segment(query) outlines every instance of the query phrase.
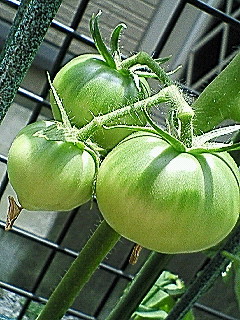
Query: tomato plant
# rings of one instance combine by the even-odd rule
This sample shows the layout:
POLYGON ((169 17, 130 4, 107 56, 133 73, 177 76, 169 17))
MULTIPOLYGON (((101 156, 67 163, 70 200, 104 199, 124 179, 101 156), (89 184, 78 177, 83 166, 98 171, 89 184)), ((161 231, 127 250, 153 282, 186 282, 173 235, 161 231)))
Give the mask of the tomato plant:
POLYGON ((229 154, 225 152, 217 153, 187 151, 183 152, 176 150, 169 142, 164 140, 159 135, 148 133, 139 133, 128 138, 112 150, 104 160, 100 168, 97 180, 96 192, 99 208, 107 222, 118 232, 125 237, 147 248, 164 253, 175 253, 200 251, 215 245, 228 235, 234 226, 238 218, 239 212, 239 175, 237 166, 229 154))
MULTIPOLYGON (((108 113, 121 107, 132 103, 149 95, 149 87, 145 78, 140 78, 135 74, 129 70, 119 68, 120 56, 117 45, 122 25, 118 26, 113 33, 111 41, 112 49, 112 53, 107 49, 101 38, 98 27, 97 17, 91 20, 91 31, 97 47, 100 54, 83 54, 67 63, 57 74, 53 82, 53 84, 63 102, 66 111, 72 124, 78 127, 82 127, 89 122, 96 116, 108 113)), ((108 149, 114 146, 131 132, 127 129, 121 128, 110 129, 106 130, 101 128, 93 134, 93 139, 101 146, 108 149)), ((137 113, 133 112, 120 119, 115 120, 112 125, 119 123, 131 125, 144 125, 146 122, 140 111, 137 113)), ((50 99, 55 120, 61 120, 61 113, 52 95, 50 99)))
POLYGON ((63 211, 72 209, 90 200, 93 189, 93 182, 95 174, 95 162, 91 155, 82 147, 70 142, 58 141, 50 141, 43 137, 33 136, 37 132, 51 126, 53 122, 47 121, 40 121, 29 125, 21 130, 13 142, 9 151, 8 162, 8 173, 11 185, 17 194, 20 203, 22 207, 28 210, 44 210, 63 211))

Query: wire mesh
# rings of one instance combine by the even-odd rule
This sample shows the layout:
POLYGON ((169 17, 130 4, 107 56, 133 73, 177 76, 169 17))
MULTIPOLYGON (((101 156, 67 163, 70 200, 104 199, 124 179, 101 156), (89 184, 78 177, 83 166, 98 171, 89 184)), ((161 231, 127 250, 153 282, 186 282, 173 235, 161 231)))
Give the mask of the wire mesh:
MULTIPOLYGON (((3 269, 0 286, 4 292, 14 293, 17 297, 21 297, 19 305, 15 313, 10 315, 16 319, 32 319, 29 313, 33 308, 33 303, 45 303, 52 289, 73 259, 77 256, 78 252, 101 219, 96 204, 91 212, 87 205, 67 213, 46 213, 52 216, 49 220, 51 231, 44 236, 37 231, 26 226, 30 219, 33 226, 35 217, 26 216, 24 223, 15 226, 11 232, 7 234, 3 231, 5 226, 4 215, 1 215, 0 230, 2 257, 14 256, 5 267, 3 262, 0 267, 3 269), (26 262, 32 271, 29 275, 25 263, 20 260, 29 259, 23 254, 19 254, 20 250, 26 250, 31 247, 32 259, 26 262), (14 268, 13 259, 21 262, 15 266, 16 270, 12 278, 5 277, 4 269, 14 268), (83 222, 85 231, 81 231, 83 222), (20 280, 22 275, 24 281, 20 280), (25 281, 29 277, 29 281, 25 281)), ((170 37, 185 9, 190 6, 213 17, 216 28, 204 35, 191 49, 188 64, 181 76, 186 85, 186 90, 201 90, 211 79, 232 57, 233 51, 227 52, 229 29, 240 30, 239 9, 233 1, 223 1, 224 5, 217 8, 203 1, 190 0, 188 1, 177 1, 158 42, 151 52, 154 57, 161 55, 170 40, 170 37), (215 66, 211 67, 211 71, 202 76, 202 80, 192 78, 196 70, 195 61, 198 50, 219 31, 224 30, 221 39, 220 56, 215 66)), ((123 238, 117 246, 101 265, 99 269, 68 312, 68 319, 84 319, 99 320, 104 319, 121 295, 124 289, 144 263, 149 254, 149 250, 144 250, 139 262, 136 266, 129 266, 128 260, 133 244, 123 238)), ((88 35, 79 32, 79 27, 92 0, 77 1, 73 16, 69 24, 54 19, 51 28, 62 34, 64 39, 59 47, 55 46, 56 54, 49 70, 53 77, 60 68, 73 54, 71 46, 74 40, 79 43, 79 48, 84 43, 90 50, 94 50, 94 44, 88 35)), ((47 99, 49 87, 46 80, 37 93, 23 87, 19 87, 15 102, 34 106, 29 108, 24 119, 24 124, 33 122, 42 117, 46 118, 51 117, 50 110, 50 105, 47 99)), ((174 271, 178 265, 177 271, 185 277, 187 282, 191 282, 194 278, 210 260, 204 254, 173 257, 168 267, 174 271), (191 260, 191 270, 184 274, 184 269, 191 260)), ((196 312, 200 311, 198 319, 222 319, 235 320, 239 319, 236 304, 232 303, 233 298, 230 294, 230 304, 234 305, 229 309, 231 314, 216 309, 214 303, 210 306, 205 304, 208 298, 198 301, 194 306, 196 312)), ((6 195, 13 192, 9 185, 6 171, 7 153, 3 152, 0 156, 0 172, 1 176, 0 193, 1 200, 6 202, 6 195)), ((0 2, 15 12, 19 6, 20 2, 11 0, 0 0, 0 2)), ((12 20, 2 18, 6 24, 10 25, 12 20)), ((1 206, 1 210, 6 210, 6 204, 1 206)), ((49 219, 44 214, 43 219, 49 219)), ((13 114, 19 111, 14 109, 13 114)), ((37 223, 42 220, 38 218, 37 223)), ((31 73, 27 76, 31 78, 31 73)))

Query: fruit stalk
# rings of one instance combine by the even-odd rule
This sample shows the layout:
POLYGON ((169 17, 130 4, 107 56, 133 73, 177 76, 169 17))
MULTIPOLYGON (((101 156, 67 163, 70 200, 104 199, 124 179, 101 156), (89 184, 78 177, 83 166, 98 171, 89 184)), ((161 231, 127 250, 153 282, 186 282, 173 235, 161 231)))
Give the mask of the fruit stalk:
POLYGON ((190 124, 192 120, 193 113, 191 108, 186 102, 182 96, 177 86, 171 85, 166 87, 161 90, 156 94, 148 98, 139 101, 131 105, 126 106, 111 112, 102 116, 96 117, 86 125, 83 128, 79 129, 79 133, 78 136, 79 140, 85 140, 88 138, 98 129, 105 126, 113 121, 130 113, 132 113, 144 108, 149 108, 163 102, 169 102, 172 104, 177 106, 179 121, 182 121, 181 132, 186 131, 184 138, 188 137, 188 141, 191 138, 189 122, 190 124), (189 137, 190 133, 190 138, 189 137))
POLYGON ((36 320, 57 320, 61 319, 73 303, 80 290, 88 281, 93 273, 97 268, 108 252, 112 249, 121 236, 116 232, 104 221, 98 226, 98 227, 92 236, 88 241, 58 285, 50 297, 45 307, 39 315, 36 320))
POLYGON ((120 70, 127 70, 134 66, 139 65, 144 66, 144 65, 148 67, 153 73, 155 73, 159 80, 159 81, 163 83, 164 85, 169 86, 173 84, 173 82, 171 79, 164 70, 160 66, 157 61, 156 61, 150 56, 146 53, 144 52, 140 52, 135 55, 123 61, 120 66, 120 70))

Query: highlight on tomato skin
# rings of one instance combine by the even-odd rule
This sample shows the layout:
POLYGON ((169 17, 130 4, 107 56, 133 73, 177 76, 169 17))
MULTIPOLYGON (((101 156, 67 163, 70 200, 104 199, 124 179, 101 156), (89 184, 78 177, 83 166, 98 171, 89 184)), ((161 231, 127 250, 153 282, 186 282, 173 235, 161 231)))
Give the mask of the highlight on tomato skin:
MULTIPOLYGON (((109 66, 100 55, 92 54, 83 54, 73 59, 60 69, 54 79, 53 84, 59 96, 63 100, 63 105, 72 124, 78 127, 82 127, 92 120, 94 116, 102 115, 146 97, 150 95, 150 89, 147 82, 144 78, 139 78, 139 86, 138 88, 133 77, 130 72, 126 72, 120 71, 109 66)), ((117 128, 113 129, 99 129, 94 135, 92 139, 105 149, 111 149, 124 138, 133 131, 123 128, 117 128)), ((143 114, 139 113, 132 113, 108 125, 124 124, 144 126, 147 122, 143 114)), ((56 120, 61 121, 61 115, 56 103, 52 95, 50 95, 50 99, 53 115, 56 120)))
POLYGON ((87 151, 79 149, 74 143, 59 141, 50 141, 34 135, 37 131, 44 129, 53 123, 49 121, 40 121, 29 125, 22 129, 14 140, 9 150, 8 163, 8 174, 10 182, 17 195, 19 202, 23 208, 32 211, 67 211, 87 202, 92 198, 93 182, 95 176, 95 163, 91 155, 87 151))
POLYGON ((229 154, 225 152, 216 154, 206 153, 198 154, 182 153, 177 151, 158 136, 144 133, 127 139, 112 150, 104 160, 99 171, 96 187, 96 193, 99 209, 110 226, 123 236, 149 249, 164 253, 185 253, 201 251, 217 244, 229 234, 238 220, 240 203, 239 198, 239 172, 235 163, 229 154))

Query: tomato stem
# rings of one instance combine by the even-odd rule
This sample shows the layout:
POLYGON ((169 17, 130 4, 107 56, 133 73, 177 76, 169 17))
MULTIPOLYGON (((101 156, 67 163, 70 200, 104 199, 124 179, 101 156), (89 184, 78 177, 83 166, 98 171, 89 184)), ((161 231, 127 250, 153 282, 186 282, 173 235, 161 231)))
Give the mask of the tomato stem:
POLYGON ((125 106, 119 109, 113 111, 102 116, 95 117, 95 118, 83 127, 84 128, 79 129, 79 133, 78 138, 81 140, 85 140, 89 138, 95 131, 101 128, 111 122, 126 115, 134 113, 137 111, 146 107, 151 107, 163 102, 169 101, 169 97, 167 97, 166 92, 167 91, 169 87, 166 87, 156 94, 143 100, 138 101, 131 105, 125 106))
POLYGON ((106 319, 107 320, 128 320, 136 309, 144 297, 154 284, 163 270, 166 265, 173 256, 174 255, 161 254, 156 252, 152 252, 143 266, 135 277, 132 282, 127 288, 118 303, 106 319))
POLYGON ((174 114, 174 118, 170 124, 170 131, 174 134, 175 127, 177 124, 178 137, 180 141, 184 143, 186 147, 191 147, 192 145, 193 131, 192 120, 194 116, 194 114, 193 110, 190 105, 186 102, 183 96, 177 86, 169 86, 168 89, 167 94, 169 98, 174 114))
POLYGON ((125 116, 125 115, 133 113, 142 109, 151 107, 163 102, 169 102, 173 105, 176 105, 178 110, 177 117, 179 121, 179 129, 180 127, 179 140, 187 147, 191 147, 192 141, 192 122, 193 112, 190 106, 186 102, 182 96, 177 86, 173 85, 164 88, 156 94, 143 100, 141 100, 131 105, 126 106, 111 112, 102 116, 96 117, 86 125, 80 129, 79 128, 78 139, 83 141, 88 139, 95 131, 110 123, 115 120, 125 116))
POLYGON ((50 297, 45 307, 36 319, 39 320, 58 320, 62 318, 69 308, 70 308, 81 289, 88 281, 106 255, 114 246, 120 238, 120 235, 113 230, 104 220, 99 226, 70 267, 50 297))
POLYGON ((160 82, 163 82, 164 85, 168 86, 167 96, 169 99, 171 106, 170 117, 172 117, 173 122, 170 122, 170 132, 174 135, 175 128, 173 123, 178 123, 178 136, 179 140, 183 142, 187 147, 191 147, 192 143, 193 132, 192 125, 192 120, 194 113, 191 107, 185 100, 179 89, 174 84, 172 80, 164 70, 159 64, 159 63, 146 53, 144 52, 139 52, 139 53, 129 58, 122 62, 121 67, 124 69, 128 69, 138 64, 145 65, 153 72, 156 74, 160 82))
POLYGON ((124 70, 129 69, 134 66, 139 64, 141 65, 145 65, 156 74, 159 80, 159 81, 168 86, 173 85, 173 81, 171 79, 164 70, 164 69, 160 67, 159 63, 156 61, 150 56, 145 52, 140 52, 135 55, 131 57, 128 58, 121 63, 120 68, 124 70))

